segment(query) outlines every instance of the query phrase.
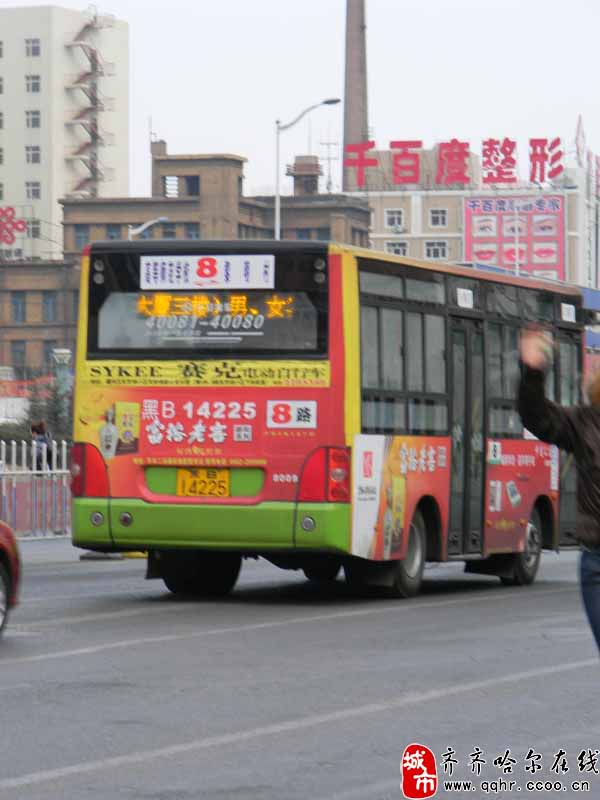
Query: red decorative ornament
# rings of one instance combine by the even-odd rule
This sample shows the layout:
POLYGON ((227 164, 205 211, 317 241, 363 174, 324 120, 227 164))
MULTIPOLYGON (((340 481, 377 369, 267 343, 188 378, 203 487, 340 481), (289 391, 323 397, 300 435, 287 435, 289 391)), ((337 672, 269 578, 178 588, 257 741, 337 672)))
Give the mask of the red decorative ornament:
POLYGON ((15 243, 15 232, 25 232, 27 228, 27 222, 23 219, 16 219, 16 213, 14 207, 0 207, 0 242, 10 246, 15 243))

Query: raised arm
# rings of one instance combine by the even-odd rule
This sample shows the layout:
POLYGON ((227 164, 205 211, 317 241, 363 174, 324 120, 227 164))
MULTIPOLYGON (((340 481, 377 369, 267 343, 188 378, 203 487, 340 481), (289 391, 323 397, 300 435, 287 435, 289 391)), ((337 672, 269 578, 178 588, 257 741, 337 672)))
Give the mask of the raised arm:
POLYGON ((524 426, 539 439, 545 442, 557 445, 566 451, 573 452, 577 449, 580 441, 577 422, 578 408, 564 408, 546 398, 544 390, 545 373, 549 365, 552 351, 552 346, 547 334, 537 330, 524 330, 521 335, 520 345, 521 367, 521 375, 518 392, 518 410, 524 426))

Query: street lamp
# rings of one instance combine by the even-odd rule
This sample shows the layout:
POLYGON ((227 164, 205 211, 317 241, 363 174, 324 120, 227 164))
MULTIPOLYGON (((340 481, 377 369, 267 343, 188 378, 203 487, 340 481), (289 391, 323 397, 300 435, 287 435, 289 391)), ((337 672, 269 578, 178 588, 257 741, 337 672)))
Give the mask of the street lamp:
POLYGON ((276 172, 275 195, 275 213, 274 236, 275 240, 280 240, 280 143, 280 132, 290 128, 300 121, 303 117, 311 111, 323 105, 335 105, 341 102, 341 98, 328 98, 316 104, 309 106, 290 122, 286 124, 281 124, 280 120, 276 120, 276 172))
POLYGON ((140 234, 148 228, 157 223, 165 222, 169 220, 169 218, 165 216, 163 216, 150 220, 135 228, 131 225, 128 225, 128 240, 132 240, 134 236, 136 236, 140 234))

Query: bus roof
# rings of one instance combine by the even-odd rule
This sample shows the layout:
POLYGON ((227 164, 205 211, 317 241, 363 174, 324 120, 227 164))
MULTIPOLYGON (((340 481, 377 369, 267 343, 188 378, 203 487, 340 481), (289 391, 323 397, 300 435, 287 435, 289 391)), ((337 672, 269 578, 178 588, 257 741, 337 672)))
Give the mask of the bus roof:
POLYGON ((525 288, 542 290, 574 297, 582 298, 582 289, 575 285, 538 278, 522 277, 462 266, 395 255, 381 251, 331 243, 334 251, 342 252, 347 251, 364 258, 395 263, 406 266, 457 276, 468 277, 491 282, 509 284, 525 288))
POLYGON ((254 253, 259 254, 280 252, 287 253, 301 249, 306 252, 322 255, 328 252, 339 253, 347 252, 362 257, 451 275, 474 278, 484 281, 509 284, 526 288, 542 290, 582 299, 582 289, 575 285, 538 278, 523 278, 490 271, 390 254, 382 251, 331 242, 312 240, 290 240, 278 241, 269 239, 251 240, 140 239, 130 241, 116 240, 94 241, 89 252, 118 253, 128 252, 144 254, 154 253, 158 255, 197 250, 209 254, 224 252, 232 254, 254 253))

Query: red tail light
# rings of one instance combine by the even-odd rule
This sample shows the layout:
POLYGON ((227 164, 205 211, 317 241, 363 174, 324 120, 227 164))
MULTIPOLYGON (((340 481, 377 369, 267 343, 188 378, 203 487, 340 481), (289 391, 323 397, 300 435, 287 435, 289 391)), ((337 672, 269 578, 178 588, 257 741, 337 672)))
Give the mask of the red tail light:
POLYGON ((350 448, 328 448, 327 492, 327 499, 331 502, 350 502, 350 448))
POLYGON ((73 497, 108 497, 110 493, 107 469, 106 464, 100 452, 95 446, 85 443, 74 443, 71 449, 71 491, 73 497))
POLYGON ((350 502, 350 448, 340 448, 324 447, 316 450, 310 455, 303 468, 298 495, 298 502, 350 502))

